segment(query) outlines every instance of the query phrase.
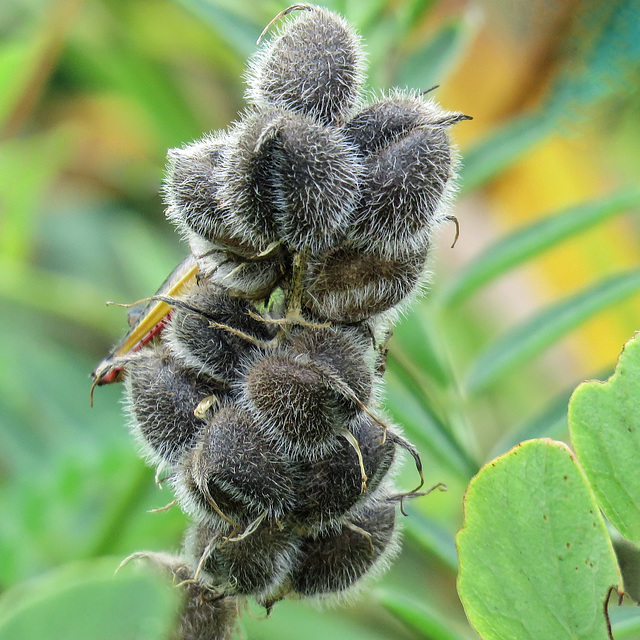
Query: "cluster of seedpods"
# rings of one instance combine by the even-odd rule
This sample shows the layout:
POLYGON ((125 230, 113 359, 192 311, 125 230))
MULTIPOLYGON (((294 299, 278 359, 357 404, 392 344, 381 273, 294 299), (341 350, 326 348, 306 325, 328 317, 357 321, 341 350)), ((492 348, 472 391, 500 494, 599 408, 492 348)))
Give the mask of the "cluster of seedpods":
POLYGON ((161 292, 153 299, 171 307, 159 338, 117 360, 124 370, 131 427, 147 458, 174 490, 177 503, 193 520, 180 555, 140 553, 172 574, 187 596, 176 639, 222 640, 233 633, 239 599, 249 596, 268 608, 282 598, 323 597, 350 594, 363 578, 380 572, 398 549, 396 512, 406 498, 422 495, 421 486, 401 494, 394 488, 390 474, 398 446, 412 455, 422 479, 421 458, 378 408, 388 335, 399 308, 425 283, 429 245, 435 227, 444 220, 454 187, 456 160, 446 129, 467 116, 443 111, 424 95, 399 91, 366 101, 362 95, 364 55, 359 37, 340 16, 312 5, 295 5, 284 13, 296 12, 249 64, 247 98, 251 106, 231 129, 170 152, 165 191, 168 217, 187 238, 192 256, 183 268, 199 275, 180 295, 161 292))

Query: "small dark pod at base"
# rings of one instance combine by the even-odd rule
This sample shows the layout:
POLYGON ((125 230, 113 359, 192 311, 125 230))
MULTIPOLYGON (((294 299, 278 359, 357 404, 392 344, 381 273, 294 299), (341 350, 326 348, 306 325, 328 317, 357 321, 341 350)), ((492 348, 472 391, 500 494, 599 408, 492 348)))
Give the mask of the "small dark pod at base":
POLYGON ((194 574, 187 564, 186 560, 166 553, 138 552, 126 559, 123 564, 134 559, 146 560, 171 579, 174 585, 181 590, 182 601, 174 627, 167 640, 231 640, 235 632, 239 615, 239 601, 237 597, 224 595, 209 585, 194 579, 194 574))
POLYGON ((284 529, 272 520, 265 520, 252 532, 250 523, 244 523, 235 528, 225 523, 215 526, 204 524, 195 525, 191 527, 185 539, 185 552, 196 563, 200 563, 203 571, 209 578, 212 584, 229 594, 252 595, 260 599, 268 598, 270 594, 278 589, 287 575, 296 556, 299 539, 291 529, 284 529))
POLYGON ((380 573, 387 568, 390 559, 398 549, 395 525, 395 507, 393 503, 373 501, 371 505, 338 529, 329 529, 316 536, 304 538, 300 550, 300 559, 291 575, 291 583, 293 591, 303 596, 328 596, 341 594, 352 587, 366 574, 380 573))
POLYGON ((348 424, 348 430, 352 433, 362 455, 363 466, 367 477, 366 489, 363 493, 362 476, 358 456, 352 444, 343 437, 338 437, 336 450, 313 462, 306 459, 299 459, 298 464, 296 491, 297 502, 291 518, 295 525, 304 529, 316 529, 327 525, 342 517, 359 502, 369 497, 378 486, 392 465, 395 454, 395 445, 390 438, 384 439, 384 430, 378 423, 362 411, 348 424))

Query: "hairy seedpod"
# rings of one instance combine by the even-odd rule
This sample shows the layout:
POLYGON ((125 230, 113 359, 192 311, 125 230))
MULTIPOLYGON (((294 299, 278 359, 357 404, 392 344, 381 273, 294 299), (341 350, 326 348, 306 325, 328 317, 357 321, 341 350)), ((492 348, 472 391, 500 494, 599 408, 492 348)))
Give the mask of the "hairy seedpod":
POLYGON ((163 188, 164 198, 167 208, 166 215, 176 226, 183 236, 187 237, 192 232, 208 240, 218 243, 233 235, 232 228, 224 218, 220 205, 219 194, 220 187, 219 174, 219 164, 224 151, 230 143, 228 136, 223 134, 205 136, 200 140, 179 149, 171 149, 168 154, 168 164, 163 188))
POLYGON ((454 174, 455 159, 445 128, 439 125, 416 127, 374 151, 364 159, 365 173, 361 189, 361 200, 354 214, 348 235, 353 246, 389 259, 425 249, 428 243, 433 224, 440 221, 445 215, 441 213, 447 188, 454 174))
POLYGON ((187 533, 185 540, 185 554, 199 564, 210 582, 226 594, 252 595, 259 600, 266 600, 278 590, 291 568, 297 553, 299 538, 292 529, 285 529, 272 520, 264 520, 253 531, 243 534, 251 524, 247 522, 236 528, 223 522, 216 525, 206 524, 193 525, 187 533))
POLYGON ((175 627, 167 640, 230 640, 233 636, 237 624, 239 604, 237 597, 222 594, 201 581, 193 579, 193 574, 186 560, 166 553, 140 552, 132 555, 131 559, 145 559, 170 578, 175 585, 179 585, 182 596, 182 601, 175 627))
POLYGON ((350 247, 344 247, 320 257, 311 260, 305 278, 303 303, 315 316, 336 322, 353 323, 362 321, 393 308, 409 298, 426 279, 427 246, 420 251, 386 258, 378 255, 371 255, 350 247))
POLYGON ((372 390, 372 368, 365 359, 366 347, 357 331, 338 329, 307 329, 294 335, 290 346, 265 354, 256 352, 237 384, 242 405, 253 414, 265 437, 288 455, 305 456, 315 459, 335 449, 338 436, 357 413, 360 406, 369 402, 372 390))
POLYGON ((234 144, 229 146, 221 160, 220 179, 220 196, 228 219, 234 221, 235 229, 248 242, 280 242, 291 251, 298 251, 308 246, 312 253, 323 252, 338 244, 343 236, 359 194, 359 185, 362 169, 358 156, 337 129, 323 126, 306 116, 279 109, 249 112, 237 125, 233 133, 234 144))
POLYGON ((231 295, 257 301, 267 300, 284 278, 290 269, 290 258, 280 243, 275 243, 268 247, 259 248, 241 241, 232 242, 227 238, 227 244, 223 246, 212 243, 192 232, 188 238, 190 248, 197 261, 202 278, 227 290, 231 295))
POLYGON ((395 442, 390 438, 385 438, 385 429, 366 413, 360 412, 349 424, 349 430, 357 442, 367 480, 366 488, 363 492, 363 479, 358 454, 352 443, 345 438, 339 438, 336 442, 336 450, 315 461, 304 458, 298 458, 296 486, 297 502, 291 517, 296 526, 309 530, 315 530, 326 526, 340 519, 357 504, 366 498, 376 489, 391 467, 395 456, 395 442))
POLYGON ((261 517, 278 518, 292 507, 295 501, 295 489, 291 464, 274 446, 263 437, 252 415, 229 403, 214 413, 201 433, 196 444, 184 457, 181 469, 174 479, 174 485, 179 502, 185 511, 194 516, 198 522, 218 523, 221 518, 232 524, 254 520, 261 517))
POLYGON ((458 112, 446 112, 433 101, 413 92, 394 90, 389 95, 372 102, 357 113, 344 125, 343 132, 347 140, 354 145, 363 156, 369 156, 406 135, 416 128, 435 127, 448 127, 471 117, 458 112))
POLYGON ((125 388, 126 392, 126 405, 131 418, 131 428, 145 455, 154 464, 176 465, 186 450, 194 444, 198 433, 205 425, 205 421, 195 416, 194 412, 202 400, 209 396, 221 400, 225 394, 218 384, 177 362, 162 346, 152 345, 134 354, 126 364, 125 388))
POLYGON ((248 84, 247 99, 260 107, 272 105, 313 117, 323 124, 333 124, 343 119, 358 100, 363 80, 364 57, 360 38, 355 32, 340 16, 321 8, 308 5, 293 5, 288 11, 300 8, 303 12, 284 24, 279 34, 273 39, 252 59, 248 73, 248 84))
POLYGON ((207 281, 203 281, 190 289, 184 297, 174 302, 176 307, 172 317, 163 334, 163 338, 178 361, 225 384, 229 384, 235 379, 240 361, 256 348, 255 343, 270 340, 274 334, 273 326, 251 317, 248 313, 258 311, 246 300, 231 296, 226 290, 215 284, 207 281))
POLYGON ((315 535, 304 538, 300 548, 300 558, 291 574, 291 585, 294 592, 303 596, 321 596, 344 595, 345 591, 353 587, 363 576, 379 574, 387 568, 390 560, 399 549, 398 534, 395 524, 395 506, 393 502, 382 500, 372 500, 357 513, 353 514, 348 521, 336 528, 329 528, 315 535))
POLYGON ((306 359, 338 377, 346 384, 358 401, 366 405, 369 401, 372 393, 372 372, 370 343, 371 339, 370 335, 355 327, 338 327, 334 326, 325 328, 306 327, 290 334, 289 343, 291 347, 298 355, 298 359, 302 361, 306 359))

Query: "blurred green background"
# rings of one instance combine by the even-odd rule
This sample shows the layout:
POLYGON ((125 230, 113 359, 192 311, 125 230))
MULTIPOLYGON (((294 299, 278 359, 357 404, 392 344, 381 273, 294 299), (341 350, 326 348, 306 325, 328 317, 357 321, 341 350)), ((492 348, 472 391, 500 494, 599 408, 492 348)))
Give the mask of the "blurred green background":
MULTIPOLYGON (((320 611, 304 603, 279 603, 267 622, 255 607, 242 620, 248 639, 340 637, 357 640, 429 638, 444 640, 474 638, 455 592, 456 558, 453 536, 462 522, 461 500, 469 479, 484 462, 521 440, 543 435, 566 439, 566 403, 571 390, 583 378, 608 376, 623 344, 638 327, 640 234, 638 224, 640 157, 640 3, 636 0, 532 1, 336 0, 319 3, 344 14, 360 30, 367 44, 370 88, 441 86, 433 95, 446 108, 475 116, 453 132, 463 157, 460 195, 455 211, 461 226, 461 238, 452 250, 453 225, 442 228, 434 259, 431 293, 406 314, 391 345, 386 407, 422 452, 428 483, 446 482, 450 489, 411 504, 403 553, 391 571, 352 606, 320 611)), ((108 299, 126 303, 150 295, 187 251, 164 218, 159 192, 167 150, 229 124, 243 107, 242 71, 263 26, 288 3, 274 0, 2 0, 0 10, 0 513, 0 638, 162 638, 171 615, 172 593, 147 576, 128 569, 113 579, 118 561, 136 550, 178 550, 186 521, 177 509, 153 514, 147 512, 172 500, 137 456, 122 415, 118 385, 97 389, 94 410, 89 409, 89 372, 126 329, 126 311, 104 305, 108 299)), ((399 481, 413 487, 415 473, 407 463, 399 481)))

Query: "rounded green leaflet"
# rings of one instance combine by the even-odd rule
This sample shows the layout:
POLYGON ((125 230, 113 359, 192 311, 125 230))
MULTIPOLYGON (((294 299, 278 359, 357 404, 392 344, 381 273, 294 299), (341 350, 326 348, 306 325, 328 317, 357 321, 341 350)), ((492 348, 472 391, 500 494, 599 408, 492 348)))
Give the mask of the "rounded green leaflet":
POLYGON ((615 372, 606 382, 592 381, 583 383, 575 391, 569 403, 569 425, 572 443, 583 469, 606 516, 621 533, 636 545, 640 545, 640 339, 634 338, 628 342, 620 356, 615 372))
POLYGON ((546 439, 523 442, 507 453, 486 464, 470 483, 464 500, 464 524, 457 537, 459 560, 458 592, 470 622, 484 640, 530 640, 553 639, 605 640, 610 638, 604 613, 605 601, 612 586, 622 586, 622 581, 608 534, 591 490, 582 471, 566 444, 546 439))

